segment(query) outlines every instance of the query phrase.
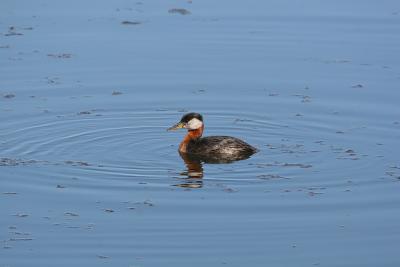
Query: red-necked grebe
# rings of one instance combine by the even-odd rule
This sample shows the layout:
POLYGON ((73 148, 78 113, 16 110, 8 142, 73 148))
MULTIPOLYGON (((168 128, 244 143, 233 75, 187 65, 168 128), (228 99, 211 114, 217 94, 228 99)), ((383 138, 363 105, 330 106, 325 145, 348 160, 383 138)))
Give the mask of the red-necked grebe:
POLYGON ((198 113, 189 113, 184 115, 178 123, 168 129, 168 131, 175 130, 183 128, 188 130, 187 134, 179 146, 179 152, 182 153, 189 154, 208 159, 233 161, 247 158, 258 151, 256 148, 237 138, 228 136, 215 136, 201 137, 204 130, 204 124, 202 115, 198 113))

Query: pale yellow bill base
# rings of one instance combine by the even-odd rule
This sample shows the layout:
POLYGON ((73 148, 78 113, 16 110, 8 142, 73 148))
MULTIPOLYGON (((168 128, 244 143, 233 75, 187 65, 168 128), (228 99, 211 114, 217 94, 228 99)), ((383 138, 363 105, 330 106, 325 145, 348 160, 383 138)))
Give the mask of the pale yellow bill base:
POLYGON ((177 130, 183 128, 185 128, 185 124, 181 122, 178 123, 171 127, 166 130, 168 131, 172 131, 177 130))

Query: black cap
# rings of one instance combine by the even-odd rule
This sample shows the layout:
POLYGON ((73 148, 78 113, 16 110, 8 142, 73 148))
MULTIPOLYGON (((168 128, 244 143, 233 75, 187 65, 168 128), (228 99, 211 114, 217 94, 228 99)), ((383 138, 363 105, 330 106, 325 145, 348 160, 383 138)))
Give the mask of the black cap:
POLYGON ((186 123, 190 121, 191 119, 195 118, 201 121, 203 121, 203 119, 202 115, 198 113, 192 112, 193 113, 188 113, 183 116, 180 121, 181 122, 186 123))

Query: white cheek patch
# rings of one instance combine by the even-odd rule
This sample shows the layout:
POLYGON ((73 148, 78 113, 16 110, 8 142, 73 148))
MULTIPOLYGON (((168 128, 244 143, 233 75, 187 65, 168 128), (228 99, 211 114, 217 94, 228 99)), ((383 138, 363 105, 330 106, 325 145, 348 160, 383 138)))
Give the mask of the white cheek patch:
POLYGON ((203 125, 202 121, 198 120, 200 119, 194 118, 190 120, 187 124, 187 129, 192 130, 199 129, 203 125))

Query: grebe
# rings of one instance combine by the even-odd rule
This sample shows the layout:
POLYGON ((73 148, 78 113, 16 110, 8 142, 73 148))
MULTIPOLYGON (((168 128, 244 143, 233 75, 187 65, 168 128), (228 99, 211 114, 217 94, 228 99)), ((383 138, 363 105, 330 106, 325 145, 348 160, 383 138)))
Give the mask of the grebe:
POLYGON ((194 158, 204 161, 215 162, 226 162, 245 159, 258 151, 257 149, 245 142, 237 138, 228 136, 215 136, 201 137, 204 130, 203 116, 198 113, 189 113, 184 115, 178 123, 168 129, 170 131, 183 128, 188 130, 188 132, 179 146, 179 152, 182 154, 187 154, 194 158))

